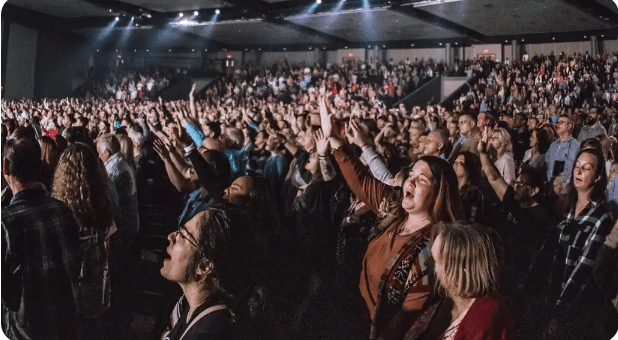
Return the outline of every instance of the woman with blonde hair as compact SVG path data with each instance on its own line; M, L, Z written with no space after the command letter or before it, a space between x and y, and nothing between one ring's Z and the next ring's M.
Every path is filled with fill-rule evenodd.
M79 307L81 316L85 319L94 319L100 317L109 308L110 298L110 279L108 275L109 238L116 229L114 222L114 206L108 186L108 179L104 168L97 155L88 145L79 142L68 146L63 153L56 168L51 192L53 197L66 203L71 209L80 227L79 234L81 249L83 253L79 278Z
M513 148L510 134L503 128L495 128L491 134L489 128L486 127L483 133L483 140L489 140L488 149L488 154L498 170L508 185L513 185L516 177L515 164L513 156Z
M135 171L134 149L132 140L125 134L115 134L120 144L120 152L123 157L132 168Z
M494 230L478 224L466 224L458 223L438 223L434 228L432 234L433 243L431 253L434 261L438 292L444 299L428 308L425 312L411 328L405 336L406 340L423 339L454 339L458 340L469 339L512 339L514 331L514 320L505 302L497 292L504 258L502 243L498 234Z

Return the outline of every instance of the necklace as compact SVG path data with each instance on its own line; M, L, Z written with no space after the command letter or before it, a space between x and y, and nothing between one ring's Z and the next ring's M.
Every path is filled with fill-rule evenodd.
M453 339L463 318L475 300L475 298L469 300L465 307L461 309L453 320L449 327L443 334L442 339Z

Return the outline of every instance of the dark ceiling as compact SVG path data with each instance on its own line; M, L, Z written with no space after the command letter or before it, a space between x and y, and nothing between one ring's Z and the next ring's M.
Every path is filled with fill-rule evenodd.
M584 36L597 35L615 39L618 35L618 9L612 0L440 0L433 1L405 0L323 0L319 5L314 1L264 0L9 0L2 9L2 18L38 28L63 32L76 38L93 39L101 36L103 29L119 18L107 38L107 46L111 46L119 39L124 39L130 48L145 48L152 46L181 49L209 48L218 49L240 49L251 48L276 49L339 48L378 45L387 47L434 46L447 42L463 45L482 43L495 43L523 38L528 42L581 40ZM191 25L177 25L180 20L191 20ZM216 10L221 10L214 25L212 21Z

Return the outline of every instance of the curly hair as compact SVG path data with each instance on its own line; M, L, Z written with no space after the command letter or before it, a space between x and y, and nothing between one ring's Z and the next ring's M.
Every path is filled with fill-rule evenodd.
M61 156L54 175L52 187L52 196L66 203L72 210L81 228L93 227L103 229L111 225L113 218L113 205L108 186L108 179L106 173L95 152L88 145L78 142L67 147Z

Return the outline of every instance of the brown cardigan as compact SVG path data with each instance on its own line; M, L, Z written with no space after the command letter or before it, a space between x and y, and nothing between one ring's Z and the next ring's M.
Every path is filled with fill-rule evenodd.
M378 227L380 230L378 235L370 241L364 258L360 280L360 292L368 307L373 324L377 327L376 334L372 331L372 336L379 335L380 331L394 315L397 310L412 311L421 311L428 307L431 302L433 283L432 270L429 270L430 248L428 244L429 227L424 228L411 235L399 236L396 229L405 221L405 213L397 216L386 217ZM343 175L353 193L372 210L379 215L380 205L384 199L394 194L394 188L386 185L371 176L368 169L354 156L347 145L333 151ZM395 276L401 273L401 267L406 266L404 258L416 250L413 263L408 271L402 271L408 280L404 277L403 283L412 283L405 294L405 298L398 305L394 305L391 297L392 292L402 288L401 280L397 280ZM393 268L386 272L389 267Z

